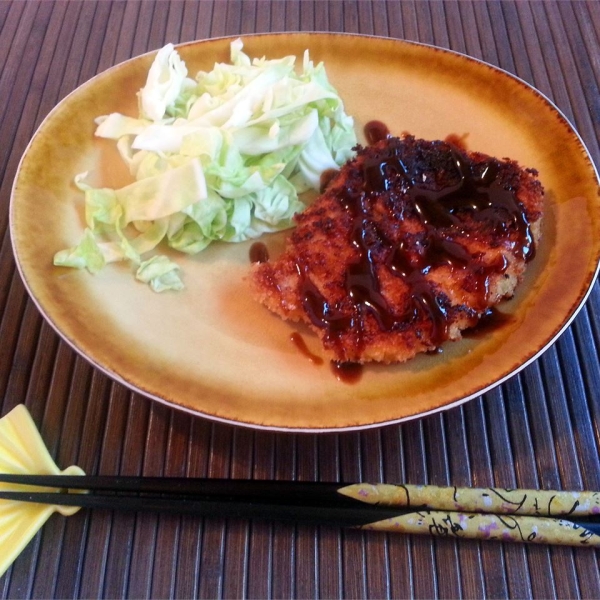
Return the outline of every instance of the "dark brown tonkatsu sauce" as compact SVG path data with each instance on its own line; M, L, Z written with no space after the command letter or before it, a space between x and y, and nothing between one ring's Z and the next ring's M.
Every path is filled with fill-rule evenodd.
M463 337L477 339L485 336L490 333L499 329L515 321L515 318L511 315L504 313L493 307L488 309L487 309L475 327L467 329L462 332Z
M343 383L352 384L356 383L361 379L363 372L363 367L360 363L346 362L339 362L331 361L331 369L336 378Z
M458 148L462 150L467 150L466 135L460 136L457 134L448 134L444 140L445 142Z
M339 169L329 168L322 172L320 178L320 185L319 189L320 193L324 193L329 184L335 176L339 173Z
M512 231L517 233L516 249L526 262L531 260L536 252L527 217L513 190L499 179L500 162L491 158L484 166L476 165L457 148L450 146L448 150L457 175L455 183L439 189L432 189L413 179L394 147L363 162L363 189L349 186L339 194L339 200L352 217L351 241L357 251L357 259L348 265L345 274L345 288L353 307L350 315L327 301L306 275L303 265L298 265L304 309L313 324L326 330L327 338L334 344L342 334L351 330L356 332L357 343L361 345L365 316L370 313L382 331L390 331L412 322L419 316L425 316L432 325L431 341L437 347L449 337L449 321L446 309L425 276L431 268L446 265L456 268L467 268L476 261L461 245L440 235L438 229L454 226L460 229L465 213L471 220L484 222L495 230L505 233ZM370 216L373 203L379 195L399 187L411 200L424 231L423 249L417 261L408 251L403 240L396 244L388 240ZM385 247L388 259L384 263L393 275L402 278L409 286L412 306L405 315L392 313L380 289L373 252L376 245ZM485 269L479 265L476 272L476 291L483 310L487 298L489 277L492 272L503 272L507 265L504 258L501 263ZM365 135L371 144L389 138L389 131L382 122L371 122L365 128Z
M323 359L310 351L304 339L300 333L295 332L290 335L290 340L299 351L304 356L311 362L316 365L320 365L323 364Z
M390 132L387 126L382 121L372 120L365 125L364 130L365 137L369 145L372 145L380 141L385 139L390 136Z
M254 242L251 246L249 252L249 256L250 262L255 263L263 263L269 261L269 254L267 246L261 242Z

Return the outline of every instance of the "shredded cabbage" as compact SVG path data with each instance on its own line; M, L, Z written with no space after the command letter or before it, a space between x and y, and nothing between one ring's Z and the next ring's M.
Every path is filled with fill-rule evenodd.
M165 256L143 257L164 241L175 250L191 254L199 252L214 241L237 242L291 227L293 215L305 207L298 194L318 187L322 171L340 166L352 156L356 141L353 119L345 113L342 100L329 82L323 64L314 65L305 51L301 72L295 72L295 57L250 59L243 51L242 39L231 42L231 64L219 63L209 72L200 72L191 80L186 66L171 43L159 50L147 76L146 84L138 93L139 117L114 113L96 118L98 137L115 140L119 152L134 181L121 189L95 188L86 183L87 172L76 176L75 183L85 194L86 229L79 245L56 253L55 265L87 269L93 274L112 261L130 260L136 268L136 278L149 284L155 291L183 288L178 266Z

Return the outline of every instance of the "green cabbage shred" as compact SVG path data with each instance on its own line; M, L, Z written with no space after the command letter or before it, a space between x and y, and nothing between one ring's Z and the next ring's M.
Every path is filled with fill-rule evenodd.
M95 274L108 263L127 259L136 269L136 278L150 285L156 292L183 288L179 267L164 255L144 256L165 240L169 247L191 255L201 251L214 241L239 242L293 226L292 216L305 207L298 195L311 189L318 190L321 172L340 166L352 156L356 141L353 119L345 113L342 100L329 82L322 62L315 66L305 51L301 70L297 73L294 56L271 60L264 58L251 60L243 51L243 43L239 38L231 43L231 64L217 63L211 72L200 72L191 80L185 64L171 43L159 50L150 69L145 86L138 93L139 116L135 117L114 113L96 118L97 137L115 140L121 157L131 172L132 183L120 189L96 188L86 183L87 172L75 176L75 183L85 196L86 229L79 245L56 253L54 265L83 268Z

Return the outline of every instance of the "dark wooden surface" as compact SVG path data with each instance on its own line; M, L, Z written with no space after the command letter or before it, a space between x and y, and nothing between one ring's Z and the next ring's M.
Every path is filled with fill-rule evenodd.
M20 402L29 408L59 466L78 464L89 473L337 480L588 489L600 490L600 292L597 285L575 322L541 358L500 387L456 409L408 423L359 433L296 435L261 432L214 423L163 407L114 383L73 352L45 322L25 291L14 263L8 229L9 194L20 157L37 126L58 101L93 75L123 60L171 42L267 31L347 31L421 41L467 53L518 75L550 97L578 129L596 164L600 164L600 2L526 2L242 1L208 0L197 2L0 1L0 407L2 416ZM470 542L213 519L82 511L69 519L54 515L0 581L0 598L132 597L273 598L435 598L554 598L600 598L599 552L594 550Z

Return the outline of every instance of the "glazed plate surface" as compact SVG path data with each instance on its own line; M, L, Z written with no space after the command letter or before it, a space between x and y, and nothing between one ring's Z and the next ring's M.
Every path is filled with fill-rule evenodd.
M299 64L307 47L314 62L324 61L330 80L342 97L362 140L362 127L373 118L385 122L393 134L407 132L426 139L443 139L450 135L465 136L467 149L518 160L522 166L536 168L547 193L543 240L516 296L501 308L512 317L509 323L479 338L444 344L441 354L424 355L399 366L367 366L360 381L352 385L336 380L327 363L314 365L290 341L290 334L299 330L313 353L322 354L315 336L293 324L283 322L250 299L247 282L249 243L215 244L196 256L171 255L182 267L185 290L159 294L134 279L129 265L113 263L97 274L52 266L54 252L77 244L84 228L83 195L73 185L73 175L88 170L93 183L116 187L130 182L112 141L94 138L94 118L114 111L137 116L136 93L143 85L154 54L144 55L121 64L93 78L62 101L42 123L22 159L11 198L10 227L17 264L30 295L48 321L71 346L110 377L147 396L204 417L253 427L301 431L324 431L372 427L424 415L459 404L504 381L540 355L569 324L586 298L596 275L600 249L600 217L597 173L581 140L563 116L543 95L509 74L465 56L436 48L390 39L340 34L261 34L244 38L244 51L252 57L296 55ZM229 62L229 38L182 44L178 49L192 76L199 70L211 70L215 62ZM262 239L275 255L285 236L278 234Z

